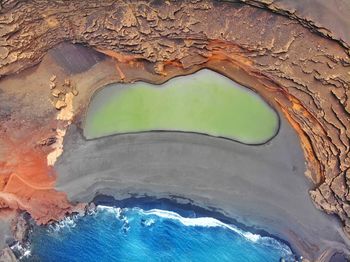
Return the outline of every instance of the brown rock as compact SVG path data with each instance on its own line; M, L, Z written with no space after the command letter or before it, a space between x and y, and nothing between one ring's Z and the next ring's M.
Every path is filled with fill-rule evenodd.
M69 79L65 79L64 81L64 85L68 87L72 86L71 85L71 81Z
M50 79L50 82L54 82L56 79L56 75L52 75Z
M74 96L77 96L79 93L77 89L73 89L72 92Z
M316 188L310 193L317 206L328 213L337 214L345 224L348 218L348 210L344 210L349 199L350 177L350 119L349 115L350 79L349 68L350 64L349 51L345 45L314 32L315 26L310 20L298 19L293 13L286 16L278 15L270 11L248 5L206 0L192 1L175 1L170 4L160 1L145 2L141 1L85 1L71 0L69 6L63 1L41 1L28 1L10 5L0 13L0 21L8 21L8 17L12 17L11 23L1 23L0 35L10 37L2 37L0 43L1 55L6 57L0 60L0 76L9 75L39 63L47 51L63 41L78 43L93 47L121 63L134 63L142 61L162 76L166 76L168 67L191 68L197 69L225 61L238 70L256 78L257 86L251 87L282 112L299 134L305 154L309 171L309 177ZM41 16L45 9L55 14L59 28L52 29L52 23L38 22L37 18ZM66 103L60 100L54 105L58 109L65 107ZM272 10L274 1L265 1ZM66 78L65 85L70 87L70 82ZM73 12L75 18L73 23L71 16Z
M59 110L67 106L67 105L64 101L60 100L58 100L55 105L55 108Z
M52 95L57 98L58 98L61 93L62 93L61 90L57 89L55 89L52 91Z
M57 85L53 82L50 82L50 88L51 90L55 88L56 86Z

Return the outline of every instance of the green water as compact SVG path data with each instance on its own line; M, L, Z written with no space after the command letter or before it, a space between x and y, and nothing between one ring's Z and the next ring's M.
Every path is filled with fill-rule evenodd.
M192 75L174 78L162 85L154 85L142 82L131 84L112 84L100 90L94 97L89 106L84 127L84 134L87 139L96 138L113 134L158 130L195 132L232 139L249 144L257 144L265 142L274 136L278 129L279 121L277 113L255 93L223 76L210 70L202 70Z

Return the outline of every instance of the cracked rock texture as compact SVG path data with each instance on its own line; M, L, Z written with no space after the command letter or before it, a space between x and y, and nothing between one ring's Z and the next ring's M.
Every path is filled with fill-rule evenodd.
M63 41L87 45L113 58L120 63L144 62L152 65L156 73L164 74L167 65L171 64L186 69L194 67L204 67L208 61L225 61L255 78L260 87L252 87L273 105L280 109L299 134L308 164L308 170L306 174L315 185L310 194L316 206L328 213L338 215L344 225L344 231L350 234L350 155L350 89L349 27L342 27L350 21L340 14L336 22L328 22L326 15L313 22L314 15L306 16L300 7L301 2L283 1L244 1L250 4L204 0L190 1L116 1L106 0L68 1L50 0L30 1L10 0L3 1L0 11L0 78L16 73L40 62L47 51ZM279 15L270 10L284 14ZM326 5L326 1L320 1Z
M344 0L328 1L330 0L223 0L221 1L236 2L243 2L255 6L268 9L272 11L289 17L298 21L306 27L325 36L338 41L346 48L350 48L350 21L349 17L350 7L350 1Z

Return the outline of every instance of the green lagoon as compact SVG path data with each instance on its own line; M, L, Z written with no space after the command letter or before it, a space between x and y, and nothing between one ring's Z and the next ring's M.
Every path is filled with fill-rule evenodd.
M277 133L279 125L279 119L276 112L254 92L215 72L206 69L188 76L176 77L161 85L156 85L140 82L129 84L115 84L109 85L97 92L89 106L84 125L84 135L87 139L91 139L115 134L151 131L174 131L193 132L231 139L248 144L258 144L266 142Z

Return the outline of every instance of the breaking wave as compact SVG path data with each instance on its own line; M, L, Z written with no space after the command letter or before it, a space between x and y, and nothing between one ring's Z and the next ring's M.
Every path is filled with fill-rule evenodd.
M48 258L52 261L70 260L70 254L76 258L77 252L83 262L95 261L100 252L106 252L106 260L99 261L143 261L144 255L155 256L153 261L163 261L159 258L174 262L174 256L179 261L228 261L227 257L232 261L260 261L268 258L268 261L278 261L282 258L286 261L295 261L293 253L287 245L271 237L264 236L240 229L234 225L224 223L217 219L210 217L184 217L177 213L172 211L157 209L145 210L137 207L129 208L112 207L99 205L93 208L88 209L85 216L79 215L70 216L59 222L44 228L34 229L31 239L31 249L21 257L20 261L34 261L29 258L34 258L45 262ZM97 257L90 252L95 249Z

